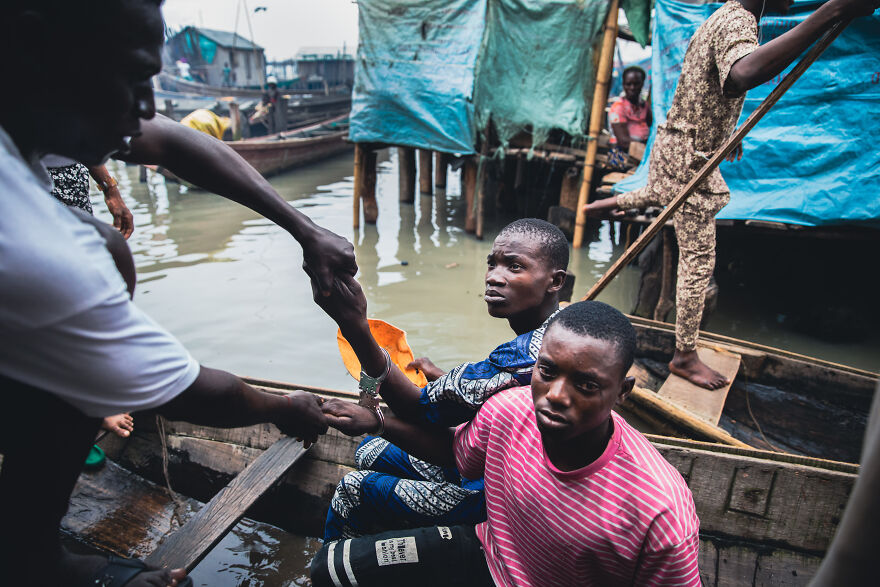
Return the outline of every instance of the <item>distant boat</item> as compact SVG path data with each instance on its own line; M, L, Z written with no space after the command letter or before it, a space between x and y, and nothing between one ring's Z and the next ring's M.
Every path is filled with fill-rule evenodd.
M261 137L225 142L265 177L282 172L295 167L315 162L352 149L352 145L345 140L348 134L348 114L336 117L289 131ZM154 166L148 166L168 179L191 186L166 169Z

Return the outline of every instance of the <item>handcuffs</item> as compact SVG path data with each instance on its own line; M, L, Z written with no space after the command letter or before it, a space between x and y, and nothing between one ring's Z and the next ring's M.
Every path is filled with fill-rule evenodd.
M378 430L372 435L377 436L382 436L385 431L385 417L379 405L379 388L390 372L391 366L391 360L387 349L381 348L386 360L385 371L378 377L373 377L368 374L362 369L360 373L359 383L358 385L360 393L358 404L374 412L378 421Z

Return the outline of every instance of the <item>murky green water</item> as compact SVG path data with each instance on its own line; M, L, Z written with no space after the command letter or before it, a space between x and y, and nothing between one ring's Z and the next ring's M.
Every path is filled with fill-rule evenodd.
M186 190L151 173L147 184L138 183L137 168L113 163L124 197L134 213L136 227L130 242L140 276L135 301L155 319L175 334L201 363L245 375L326 387L356 389L342 364L335 341L336 326L313 304L308 280L301 269L301 248L287 233L239 205L210 194ZM352 231L352 160L349 154L274 178L271 183L293 205L320 224L354 241L371 315L403 327L417 356L428 355L442 368L481 357L512 336L506 322L488 317L482 297L486 253L502 221L488 223L486 241L478 241L463 231L464 211L457 172L450 172L446 194L418 198L414 205L399 204L393 154L381 154L377 191L380 212L378 224ZM285 536L239 536L232 533L196 571L197 584L226 585L300 585L315 541L287 543ZM856 344L834 344L786 330L758 307L745 307L736 299L726 299L722 290L718 311L711 320L710 330L869 369L880 370L880 342L876 338ZM608 224L604 222L594 243L573 253L570 270L576 274L575 296L580 297L624 249L610 240ZM599 298L625 311L631 310L638 281L637 269L628 267ZM94 206L98 217L109 218L97 197Z

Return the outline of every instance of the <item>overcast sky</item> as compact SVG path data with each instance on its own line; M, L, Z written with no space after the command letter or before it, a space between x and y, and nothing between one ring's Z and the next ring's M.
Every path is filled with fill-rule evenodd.
M358 33L357 4L351 0L246 0L255 43L265 48L268 59L283 59L294 56L300 47L321 46L346 47L349 53L355 53ZM165 0L162 8L167 24L176 30L188 25L231 31L236 31L236 13L242 0ZM245 38L251 38L245 13L242 8L238 15L237 32ZM267 8L255 13L255 9L262 6Z

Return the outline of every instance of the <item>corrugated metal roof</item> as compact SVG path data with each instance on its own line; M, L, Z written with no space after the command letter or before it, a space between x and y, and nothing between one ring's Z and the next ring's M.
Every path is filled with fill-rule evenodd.
M353 57L348 51L342 47L322 46L301 47L296 55L296 59L315 59L335 58L344 59L353 59Z
M237 49L255 50L264 50L261 46L255 44L236 33L215 30L198 27L191 27L201 34L215 42L220 46L227 48L232 48L233 46Z

